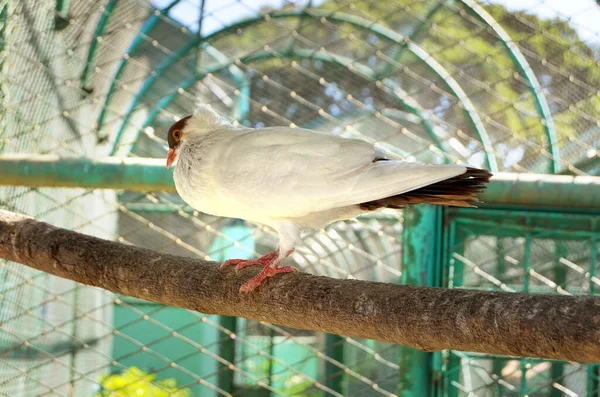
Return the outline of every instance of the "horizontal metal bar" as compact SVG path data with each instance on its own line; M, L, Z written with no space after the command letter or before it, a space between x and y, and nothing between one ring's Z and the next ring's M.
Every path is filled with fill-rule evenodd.
M578 176L514 173L498 173L493 176L488 188L481 196L481 200L487 204L519 206L524 207L542 207L572 209L600 209L600 177L588 176Z
M63 158L51 155L5 155L0 156L0 185L43 187L100 188L139 191L175 191L171 170L165 168L166 159L134 158L104 158L95 160L84 158ZM600 209L600 177L586 176L498 173L493 178L487 190L480 197L488 205L499 205L537 208L542 207L554 208L596 210Z
M5 154L0 156L0 185L39 187L95 188L139 191L175 191L172 172L165 167L166 160L145 158L104 158L95 160L86 158L63 158L53 155L23 155Z

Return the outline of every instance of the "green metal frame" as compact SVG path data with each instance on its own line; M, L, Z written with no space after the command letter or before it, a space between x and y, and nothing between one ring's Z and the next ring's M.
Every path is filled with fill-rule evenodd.
M490 138L474 106L462 88L449 72L428 53L416 44L408 42L407 49L420 59L430 70L442 80L449 90L461 103L466 116L471 122L485 150L488 168L495 173L498 168ZM244 27L264 22L264 17L260 17L243 21L229 26L219 31L213 33L201 39L197 38L191 40L172 55L159 64L152 75L145 80L132 101L122 120L116 139L117 144L133 113L143 98L158 79L173 64L184 57L194 48L210 40ZM356 27L369 30L371 32L400 44L407 43L404 36L390 29L361 17L338 12L332 13L314 10L305 10L300 12L275 13L269 16L273 19L298 18L311 18L319 20L323 18L337 22L350 24ZM104 109L106 109L116 85L114 80L105 102ZM97 124L102 125L103 119L102 113ZM206 71L205 75L212 72Z
M154 28L158 22L161 15L167 14L172 8L178 4L181 0L173 0L173 2L159 11L152 14L146 21L140 29L140 30L131 43L126 52L130 56L121 58L118 65L110 86L103 106L97 122L98 128L98 135L100 139L105 138L106 134L103 133L104 122L108 111L108 106L116 89L119 84L119 80L131 56L137 49L144 41L144 36L147 36ZM95 57L95 48L93 54L89 55L86 66L88 69L88 74L90 69L92 68L87 66L92 64ZM83 76L81 81L85 81L89 77Z
M508 51L516 66L526 80L529 84L529 88L535 99L536 106L544 121L543 125L548 140L551 157L549 167L549 173L559 174L560 170L560 158L558 142L556 130L549 106L541 86L529 64L524 56L510 36L494 18L482 7L473 0L459 0L467 9L471 14L491 28Z
M98 23L96 27L92 41L91 41L85 66L81 78L81 86L84 91L89 92L93 92L92 81L92 73L93 63L98 45L98 40L102 37L116 6L119 0L110 0L104 7L102 14L99 19Z
M442 208L438 206L426 205L420 205L404 210L404 223L402 237L403 254L402 263L402 284L437 287L441 285L442 264L441 259L441 250L435 250L430 248L442 246ZM435 376L434 363L434 354L417 350L412 348L401 346L399 353L399 380L397 392L400 397L419 397L433 393L433 380Z
M289 49L285 54L277 54L270 52L265 53L263 52L253 54L240 60L242 63L250 64L253 62L262 61L278 57L282 55L288 58L293 58L319 60L325 63L329 63L347 67L352 66L353 69L359 72L366 78L372 81L377 81L377 75L369 68L362 65L354 64L350 59L322 51L317 51ZM143 126L138 130L140 131L152 124L160 112L166 108L180 93L181 89L185 90L198 81L203 79L207 75L217 73L227 68L231 71L235 61L231 60L229 64L216 66L194 77L188 79L183 82L174 91L160 99L157 104L149 113ZM393 87L386 86L390 95L398 101L399 105L412 114L416 115L421 121L423 127L429 135L435 146L439 148L441 152L448 156L445 146L435 132L435 127L425 114L425 110L416 104L410 104L397 94ZM238 89L240 86L249 89L249 84L245 79L240 81L239 76L236 81ZM120 129L116 137L121 137L124 131ZM243 113L247 114L249 109L247 103ZM114 143L118 145L117 139ZM121 128L126 128L123 124Z
M487 209L449 208L445 209L443 230L444 236L442 268L445 272L442 287L459 288L463 287L464 265L461 261L453 259L453 253L464 254L466 237L486 236L524 238L524 248L522 282L518 284L509 284L513 290L529 293L537 293L531 283L532 255L533 239L555 240L556 253L555 258L566 257L568 253L565 241L574 241L590 242L590 272L584 276L590 278L596 273L597 259L597 243L600 236L600 211L584 211L577 213L536 208L509 211L501 206ZM450 351L436 354L443 358L441 382L436 394L448 397L459 396L459 389L451 384L458 382L462 368L461 361L467 362L479 358L494 360L493 373L500 375L500 370L508 358L503 356L472 354L461 352ZM519 386L520 395L534 394L542 388L531 390L525 376L529 363L551 362L550 374L551 379L560 379L564 373L564 361L520 358L521 382ZM598 390L598 364L587 364L587 395L595 395ZM553 280L558 286L565 287L566 279L564 269L555 263ZM548 395L557 396L563 395L559 389L552 388ZM594 283L590 282L589 294L594 295ZM500 254L498 266L504 266ZM562 189L560 181L555 188ZM571 289L572 293L577 293L577 289ZM497 274L504 274L497 268ZM509 279L501 279L505 284ZM554 175L551 179L558 180ZM558 202L554 207L559 208Z

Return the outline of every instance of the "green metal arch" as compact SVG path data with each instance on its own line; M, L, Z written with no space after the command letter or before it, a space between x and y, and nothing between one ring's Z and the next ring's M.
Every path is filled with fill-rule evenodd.
M550 172L556 174L560 172L560 155L556 130L548 103L540 84L526 59L510 36L492 16L482 7L473 0L458 0L467 7L468 11L491 28L508 51L515 64L518 69L529 83L530 90L534 96L537 109L544 120L543 126L550 145L551 160L549 167Z
M416 44L408 42L407 49L420 59L438 76L444 81L448 88L460 101L467 117L472 123L486 151L486 159L489 169L493 172L498 170L497 164L489 136L475 108L456 80L448 73L442 65ZM246 26L265 21L263 17L242 21L207 36L202 39L198 38L191 40L172 55L159 64L152 75L147 78L131 103L123 119L117 137L121 135L133 112L142 98L153 85L157 78L161 76L167 68L190 52L194 48L211 39ZM333 13L312 10L310 11L278 13L269 16L274 19L291 18L324 18L339 22L348 23L357 27L369 30L379 35L401 44L406 42L404 36L385 27L360 17L337 12ZM111 91L104 105L107 106Z
M98 133L99 137L103 137L102 131L107 113L109 103L117 87L120 77L132 55L143 42L143 35L147 35L157 24L161 15L167 14L172 8L178 4L181 0L174 0L169 5L165 7L160 11L156 10L148 20L144 24L127 49L126 54L131 55L128 57L122 57L120 61L110 86L97 123L98 127ZM87 72L89 75L91 69L91 65L95 56L95 47L94 45L93 52L91 46L86 65ZM82 81L87 81L88 77L84 74Z
M355 64L351 59L337 55L321 51L317 52L309 50L302 50L290 48L283 56L290 58L307 59L318 60L357 70L366 78L372 81L378 80L377 74L374 71L363 65ZM392 96L406 111L417 116L420 120L423 127L435 145L445 156L447 161L451 161L449 154L444 145L435 132L435 126L425 114L425 110L416 104L411 104L407 102L400 96L395 93L393 87L386 86L388 94ZM234 68L239 72L239 68L233 66L233 60L229 64L217 66L213 69L184 81L175 92L162 98L151 113L152 119L143 125L142 130L151 124L158 113L168 105L179 93L179 89L185 89L189 88L188 81L195 82L204 78L206 74L213 73L217 73L227 68L233 73L236 85L241 92L244 89L249 89L247 82L235 78ZM270 57L262 56L249 59L248 63L277 57L280 54L266 53L271 55ZM120 129L116 138L113 154L117 153L117 148L120 138L123 134L125 130ZM243 109L237 111L245 116L248 112L248 104L242 104ZM235 114L236 119L240 118L239 114ZM243 96L242 92L239 96Z
M91 70L92 70L93 63L98 45L98 40L104 33L104 31L113 13L114 8L119 0L110 0L104 9L96 27L93 38L88 51L88 55L86 60L86 64L82 73L81 82L81 86L84 91L90 92L94 89L91 84L92 76Z
M250 86L246 74L238 67L226 56L216 49L205 43L202 48L209 54L223 64L217 66L216 72L228 68L236 87L240 92L234 111L234 117L241 122L247 119L250 110L248 101L245 99L250 97ZM120 141L125 131L126 124L122 124L115 138L112 148L110 152L110 156L117 155L119 151L129 152L137 140L141 131L140 129L130 144L124 145L120 145ZM142 129L148 126L147 122Z
M353 61L345 57L321 51L301 50L291 48L284 54L276 54L272 52L264 52L251 55L241 59L240 62L249 63L270 59L283 55L290 58L307 59L312 59L347 67L351 66L367 78L373 80L377 80L377 74L372 70L362 65L353 64ZM217 73L233 65L236 61L231 61L226 65L219 65L184 81L171 93L163 97L154 107L149 113L145 122L140 131L152 124L160 112L164 109L179 95L181 90L185 90L211 73ZM416 115L420 119L423 126L437 147L448 157L448 153L443 149L443 144L439 139L435 133L433 123L423 114L423 110L417 106L406 103L407 102L393 92L387 92L398 101L400 105L406 109L409 113Z

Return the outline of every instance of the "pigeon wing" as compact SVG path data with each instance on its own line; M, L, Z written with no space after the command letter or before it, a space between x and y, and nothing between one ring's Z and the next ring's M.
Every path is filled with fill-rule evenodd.
M464 173L465 167L454 165L430 165L400 161L374 161L382 157L374 149L372 145L360 140L346 139L302 129L276 127L261 129L250 129L233 134L230 139L221 141L217 149L219 161L215 168L215 178L223 195L232 198L240 212L258 212L261 218L291 218L302 217L312 213L371 201L413 190Z

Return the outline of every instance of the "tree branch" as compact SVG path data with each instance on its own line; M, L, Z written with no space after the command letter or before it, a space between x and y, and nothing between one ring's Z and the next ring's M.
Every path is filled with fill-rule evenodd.
M256 273L258 269L246 269L237 273L232 269L219 270L217 263L165 254L149 250L108 241L59 228L18 214L0 210L0 256L55 275L122 294L206 313L245 317L300 329L309 329L406 345L428 351L447 349L587 362L600 362L600 299L595 297L522 294L406 286L355 280L341 280L299 273L275 276L253 293L241 295L238 291L241 284Z

